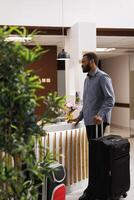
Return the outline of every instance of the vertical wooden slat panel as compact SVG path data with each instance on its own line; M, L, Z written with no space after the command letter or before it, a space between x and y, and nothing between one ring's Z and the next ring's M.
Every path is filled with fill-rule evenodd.
M46 145L47 143L47 148L51 147L50 146L50 136L51 135L47 134L47 140Z
M35 151L36 159L39 160L39 156L38 147L37 137L34 138L35 145L34 143L35 149ZM16 165L16 158L14 158L14 165Z
M73 182L73 178L72 169L72 132L71 130L69 141L69 156L70 160L69 158L70 170L70 177L69 175L70 184L74 183Z
M43 139L43 156L45 156L46 143L46 136L44 136Z
M85 177L83 178L87 178L86 173L86 143L85 139L86 133L85 128L83 128L84 134L84 150L85 150L84 154L85 158L84 156L85 160Z
M56 150L56 133L54 133L53 142L53 157L55 161L56 159L56 153L57 155Z
M81 175L80 173L81 177L80 175L80 180L82 180L82 131L80 127L79 131L80 135L80 169Z
M47 146L53 148L53 151L54 159L56 159L57 153L56 154L56 149L58 149L58 157L59 155L58 161L65 166L66 171L67 173L66 180L66 184L67 186L82 180L88 177L88 145L85 128L79 128L81 129L70 130L58 132L53 133L53 135L49 135L52 133L49 133L46 140ZM51 139L51 145L50 142L50 136L52 136Z
M46 155L46 153L48 145L48 134L46 134L44 138L44 155Z
M74 183L78 182L77 181L77 167L78 169L77 162L77 130L75 130L74 137Z
M86 140L87 152L87 177L89 177L89 146L88 139Z
M86 177L86 147L85 134L85 129L83 127L83 136L84 150L84 180Z
M8 166L12 166L12 156L10 155L8 155Z
M44 137L42 137L42 160L44 157Z
M69 185L68 178L68 132L66 131L65 145L65 168L67 173L66 176L66 185Z
M84 142L84 132L82 128L81 134L82 148L82 179L86 178L85 177L85 169L84 171L85 167L85 155Z
M39 160L42 161L43 157L43 147L42 149L43 145L43 137L42 137L38 139L40 140L38 142L39 148Z
M78 138L78 181L81 181L81 148L80 135L80 131L79 129Z
M45 135L44 146L44 154L46 155L49 150L51 153L50 146L50 133L48 133Z
M85 154L86 166L86 177L88 177L88 143L86 133L85 136L85 146L86 152L85 150L86 156Z
M60 132L59 145L59 161L62 165L63 164L62 160L63 150L62 137L62 132Z
M74 182L74 131L72 129L72 185Z
M84 142L83 140L84 144L84 179L87 178L86 173L86 144L85 137L86 135L85 128L83 128L83 138Z

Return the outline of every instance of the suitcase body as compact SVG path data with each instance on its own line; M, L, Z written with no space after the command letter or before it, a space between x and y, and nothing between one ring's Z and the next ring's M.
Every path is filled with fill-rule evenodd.
M130 185L130 168L129 170L130 157L129 153L130 149L130 144L127 139L122 138L121 136L115 135L108 135L110 136L99 137L101 138L94 139L91 141L91 145L93 156L91 160L92 163L93 161L94 170L93 174L95 182L94 194L95 193L97 198L103 199L116 199L121 196L126 197L126 193L129 189Z
M66 191L65 184L65 180L66 174L64 166L62 164L55 162L57 163L55 163L50 166L52 170L51 175L50 173L50 178L47 178L44 185L43 190L43 195L42 200L65 200Z

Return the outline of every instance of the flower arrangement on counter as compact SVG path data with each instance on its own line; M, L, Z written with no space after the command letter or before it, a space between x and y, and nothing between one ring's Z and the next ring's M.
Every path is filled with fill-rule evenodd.
M76 91L75 96L69 96L66 98L65 111L65 118L67 122L71 122L70 121L78 116L81 109L80 96L79 92L77 92Z
M74 111L79 109L79 106L76 104L72 102L67 102L65 105L65 116L67 121L69 121L73 119L73 115Z

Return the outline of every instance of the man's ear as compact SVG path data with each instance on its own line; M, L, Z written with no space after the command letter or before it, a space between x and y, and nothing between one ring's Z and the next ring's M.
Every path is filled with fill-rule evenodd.
M94 59L92 59L90 61L92 65L94 63Z
M90 65L93 65L94 63L94 59L92 59L89 61Z

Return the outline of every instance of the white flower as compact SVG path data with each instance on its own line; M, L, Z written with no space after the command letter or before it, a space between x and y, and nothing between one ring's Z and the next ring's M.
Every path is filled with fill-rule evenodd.
M74 103L70 102L67 102L66 105L66 107L70 108L75 106Z

